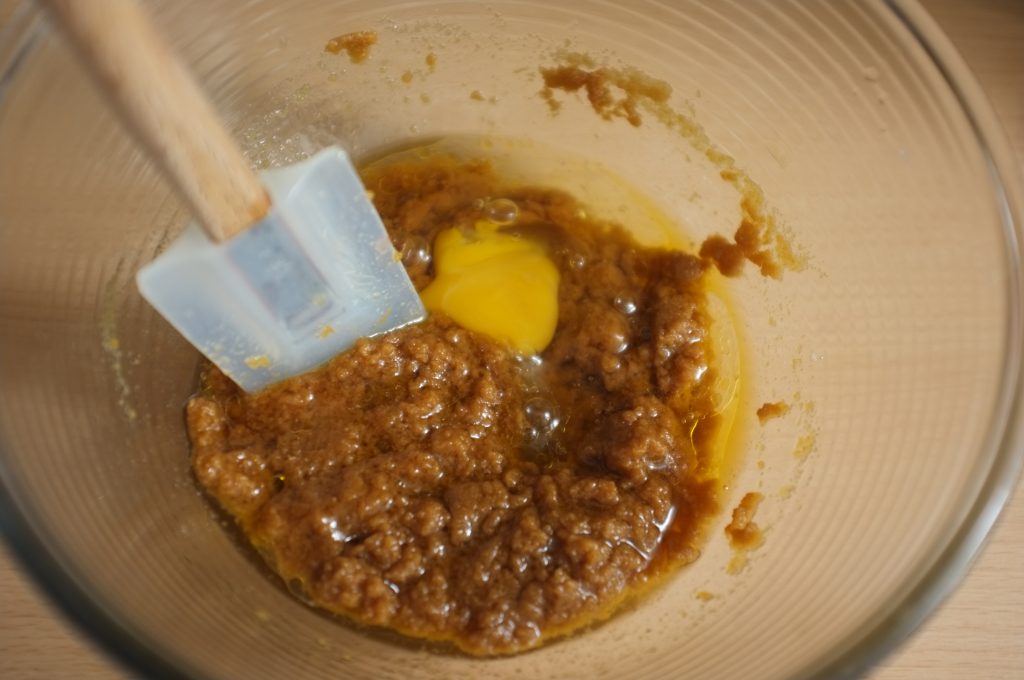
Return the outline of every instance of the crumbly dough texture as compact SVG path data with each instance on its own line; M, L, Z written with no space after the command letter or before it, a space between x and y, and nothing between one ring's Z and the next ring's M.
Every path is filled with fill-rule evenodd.
M516 201L520 215L511 232L542 241L560 271L559 320L554 339L538 358L521 357L487 337L465 330L440 314L402 330L364 340L322 368L248 396L211 365L203 368L201 391L186 406L195 477L203 489L232 516L275 571L315 605L365 624L387 627L413 637L451 643L471 654L495 655L521 651L600 619L671 567L694 560L706 519L715 511L715 483L703 468L717 423L712 392L714 367L705 308L705 263L693 254L638 246L622 228L589 220L570 196L546 189L505 187L486 164L441 158L402 162L374 170L364 179L418 288L432 280L429 245L440 230L479 219L486 200L499 196Z

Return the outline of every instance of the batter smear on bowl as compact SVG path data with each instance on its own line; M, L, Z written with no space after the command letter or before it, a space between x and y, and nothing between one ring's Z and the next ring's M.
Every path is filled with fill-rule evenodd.
M491 655L522 651L606 617L669 570L695 560L708 519L717 509L721 420L707 301L709 263L692 253L640 246L623 228L590 218L572 197L556 190L506 185L487 163L434 156L373 166L364 178L406 266L432 311L426 322L361 342L320 369L248 396L212 366L203 368L201 390L186 407L194 470L201 487L231 514L274 570L314 605L365 624L387 627L412 637L452 643L470 654ZM455 321L473 294L501 289L493 266L519 272L520 255L544 272L532 294L551 297L551 306L508 303L502 334ZM453 298L437 292L438 271L474 271L483 283L463 289ZM551 332L520 334L517 328L551 312ZM438 261L444 243L448 265Z

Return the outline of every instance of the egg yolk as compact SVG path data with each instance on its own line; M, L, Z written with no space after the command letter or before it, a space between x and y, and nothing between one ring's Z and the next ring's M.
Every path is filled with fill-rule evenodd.
M435 278L421 293L422 302L431 312L442 312L464 327L508 343L519 352L530 354L542 351L552 339L558 319L557 299L559 272L540 244L520 236L501 232L499 224L482 220L476 222L472 230L453 228L443 231L436 237L433 252Z

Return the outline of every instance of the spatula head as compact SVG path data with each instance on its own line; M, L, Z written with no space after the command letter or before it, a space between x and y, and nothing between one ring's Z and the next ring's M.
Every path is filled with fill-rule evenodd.
M265 172L262 177L275 206L267 218L224 243L213 243L195 224L189 225L170 247L138 273L137 281L143 296L187 339L246 391L255 391L284 378L310 370L364 337L379 334L423 319L426 313L383 225L345 151L331 147L298 164Z

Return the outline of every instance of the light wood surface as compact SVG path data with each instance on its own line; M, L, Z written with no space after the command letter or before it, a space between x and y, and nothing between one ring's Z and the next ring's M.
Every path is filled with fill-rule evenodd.
M267 192L198 86L135 0L41 0L43 5L79 56L78 64L91 74L106 99L119 114L124 124L167 175L211 239L220 242L240 233L265 216L271 206Z
M1019 484L1015 497L1004 512L985 550L960 588L911 640L869 675L870 680L1024 680L1024 485ZM64 621L52 605L32 585L0 543L0 680L123 680L132 676L92 645L81 633ZM1024 0L922 0L950 36L982 84L999 115L1018 158L1024 168Z

